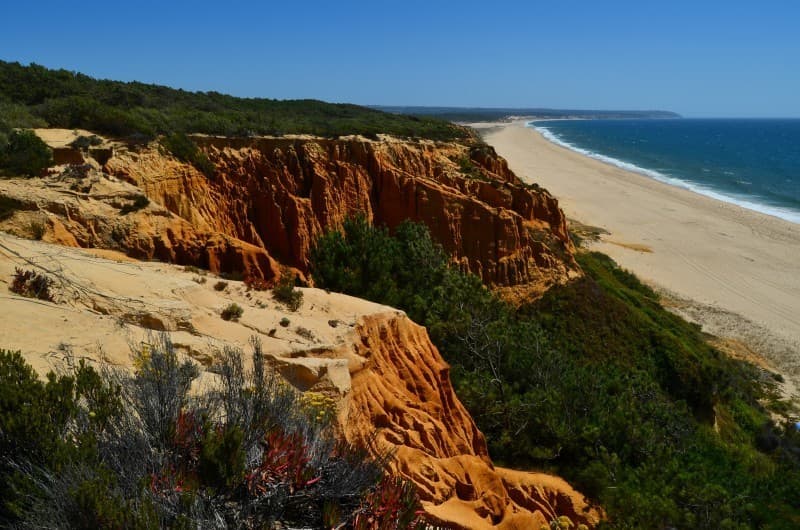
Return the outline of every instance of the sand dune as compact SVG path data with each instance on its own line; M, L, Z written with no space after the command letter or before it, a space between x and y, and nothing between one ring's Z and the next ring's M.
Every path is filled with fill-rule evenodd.
M569 218L608 230L592 247L613 257L618 263L651 283L675 293L684 303L677 309L704 325L709 332L744 340L758 348L776 368L796 379L800 376L800 225L692 193L584 156L550 142L520 121L506 124L477 124L487 140L523 180L540 184L555 195Z

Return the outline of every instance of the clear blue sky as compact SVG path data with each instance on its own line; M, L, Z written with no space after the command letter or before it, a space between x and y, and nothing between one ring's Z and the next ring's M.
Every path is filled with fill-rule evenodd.
M310 98L363 104L673 110L688 116L800 116L800 1L616 1L612 0L488 1L286 1L282 2L198 1L55 2L27 1L4 2L0 11L0 59L80 71L96 77L151 82L192 90L214 90L236 95L278 98Z

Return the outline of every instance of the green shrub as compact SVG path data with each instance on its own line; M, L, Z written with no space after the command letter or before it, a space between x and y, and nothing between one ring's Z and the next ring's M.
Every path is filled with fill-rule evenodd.
M800 446L791 431L767 424L769 416L760 404L772 379L760 375L752 366L727 358L709 345L698 328L662 308L655 293L603 254L583 253L577 256L586 276L567 285L553 287L539 300L514 309L493 296L476 278L450 267L448 259L421 225L403 224L392 235L361 218L345 221L343 229L322 235L311 254L311 269L316 285L399 307L416 321L428 327L432 339L450 366L454 389L486 437L494 461L511 466L552 470L566 478L608 510L610 528L797 527L800 504L794 491L800 486ZM726 425L717 433L713 427L715 418Z
M214 177L215 168L214 164L210 161L205 153L201 151L198 147L186 134L180 133L173 133L162 138L160 143L174 156L180 160L191 164L209 178Z
M280 281L272 290L272 294L275 300L285 305L289 310L293 312L298 310L302 304L303 296L303 292L295 288L294 279L291 275L286 274L281 277Z
M219 276L227 280L232 281L244 281L244 276L242 272L237 270L226 272L219 272Z
M41 240L44 236L46 232L47 228L47 224L43 221L39 220L34 220L36 221L31 221L28 227L31 235L33 239L37 240Z
M299 336L307 340L311 341L314 339L314 335L312 331L307 328L299 326L295 329L295 333Z
M0 136L10 133L15 128L32 129L46 127L47 123L42 119L33 115L29 106L4 100L0 97ZM0 138L0 146L2 146L2 139Z
M228 285L228 282L220 280L215 283L213 287L215 291L225 291Z
M0 171L8 175L38 176L53 163L52 156L52 150L31 130L15 130L8 135L5 145L0 147Z
M231 303L222 310L221 315L222 319L228 321L238 321L242 316L244 311L242 307L235 303Z
M72 147L77 149L86 150L90 147L97 146L103 143L102 139L96 135L92 135L88 136L84 135L80 135L68 145Z
M81 360L69 374L60 375L50 372L45 381L40 380L18 352L11 352L0 349L0 453L3 457L0 461L0 526L7 527L22 520L37 504L38 487L45 476L61 473L66 478L72 462L79 460L95 463L96 435L105 432L111 419L119 414L121 404L119 387L102 380L99 374ZM55 512L64 499L59 499L53 506Z
M142 194L137 194L131 204L123 206L120 210L120 214L125 215L132 212L138 211L146 207L150 204L150 200L146 196Z

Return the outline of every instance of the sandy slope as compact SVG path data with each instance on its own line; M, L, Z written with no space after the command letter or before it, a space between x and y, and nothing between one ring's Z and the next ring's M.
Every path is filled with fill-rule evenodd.
M739 338L757 346L777 368L795 377L800 376L800 226L680 189L584 156L550 142L521 122L507 124L479 124L487 140L522 179L542 185L555 195L569 218L610 231L593 247L611 256L620 264L647 280L673 292L685 300L678 309L706 326L709 331Z
M126 367L131 365L131 351L148 339L149 330L167 330L178 351L207 366L217 350L227 345L249 351L248 342L253 335L261 340L264 350L285 377L298 387L348 392L350 379L347 359L317 358L305 352L334 351L353 341L353 331L358 320L365 315L402 313L392 308L348 296L315 289L303 289L303 305L297 312L291 312L273 299L269 291L247 291L242 282L228 282L224 290L215 290L218 278L185 271L183 267L155 262L133 262L125 256L108 251L74 249L19 238L0 232L0 334L0 348L22 351L27 360L42 374L61 365L67 350L93 361L104 359L114 365ZM55 280L56 304L14 295L7 288L17 267L43 272ZM232 302L245 308L240 322L223 321L219 313ZM289 319L286 326L280 325L283 318Z

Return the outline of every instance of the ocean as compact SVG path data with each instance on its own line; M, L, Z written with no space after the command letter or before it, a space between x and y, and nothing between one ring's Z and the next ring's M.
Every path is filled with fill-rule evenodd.
M586 155L676 186L796 223L800 223L800 119L685 119L539 120L528 123L548 139Z

